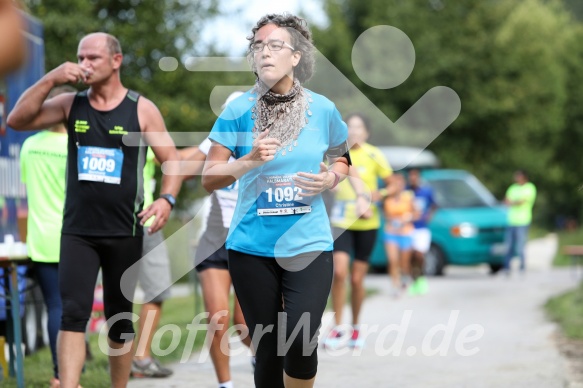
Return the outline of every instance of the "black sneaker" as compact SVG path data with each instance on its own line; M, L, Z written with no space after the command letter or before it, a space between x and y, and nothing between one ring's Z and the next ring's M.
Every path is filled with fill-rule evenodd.
M131 376L137 378L163 378L168 377L174 373L171 369L163 367L156 359L150 358L149 362L144 365L141 361L133 360L131 368Z

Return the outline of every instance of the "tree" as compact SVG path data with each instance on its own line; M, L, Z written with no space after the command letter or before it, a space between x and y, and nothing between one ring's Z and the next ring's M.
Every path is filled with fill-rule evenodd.
M28 0L27 3L32 14L42 20L45 30L46 66L49 70L66 61L76 61L76 51L79 40L89 32L101 31L113 34L120 40L124 54L124 62L121 73L124 84L128 87L138 91L154 101L166 115L168 127L173 131L193 131L192 122L202 115L197 103L203 99L191 92L202 88L182 65L174 71L166 72L159 70L159 60L164 57L176 58L179 62L184 57L196 54L193 48L200 31L200 27L205 17L210 17L215 12L216 1L187 2L180 0L155 1L123 0L113 2L101 0L64 2L57 0Z
M583 103L583 88L579 87L583 84L583 48L580 43L583 39L583 25L579 24L567 43L569 55L565 57L565 65L568 73L567 94L565 109L565 128L560 137L556 138L558 145L552 149L553 155L550 167L558 177L554 183L552 199L555 206L556 213L563 217L583 220L583 181L581 177L582 165L580 155L583 144L583 111L581 107Z
M537 207L548 221L557 208L553 187L565 179L564 166L556 165L555 152L567 130L566 105L569 98L570 70L565 63L576 24L559 1L527 0L520 2L506 2L491 0L428 0L424 1L372 0L365 2L354 0L328 0L326 4L330 21L328 29L315 31L316 46L328 57L336 59L335 64L389 117L398 118L429 89L438 85L450 86L460 96L462 107L461 116L428 147L437 153L445 166L469 169L482 179L500 199L512 178L512 172L518 168L526 168L539 188ZM381 90L368 87L355 75L350 62L350 48L359 35L370 27L384 24L394 26L406 33L414 44L416 57L415 69L407 80L395 89ZM351 43L338 43L337 31ZM375 142L381 144L387 135L375 137Z
M234 73L198 73L188 71L183 64L189 57L208 54L195 50L195 42L199 39L202 25L217 12L217 0L188 1L180 0L147 1L143 0L120 0L116 1L94 0L73 0L65 2L61 0L24 0L30 13L41 20L44 25L46 60L46 69L51 70L66 61L76 62L76 53L79 40L88 33L101 31L113 34L120 40L124 57L121 75L124 85L139 92L156 103L164 117L169 132L209 132L216 118L209 105L209 96L216 85L247 85L253 82L250 74ZM171 71L161 71L160 62L161 58L175 58L176 69ZM180 142L179 146L197 145L197 138L186 135L179 138L193 139ZM202 195L202 190L182 190L181 197ZM84 85L75 85L81 89Z

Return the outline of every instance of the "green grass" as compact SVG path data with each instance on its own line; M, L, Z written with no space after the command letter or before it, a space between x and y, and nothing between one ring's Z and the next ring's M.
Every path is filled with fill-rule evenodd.
M45 347L32 355L25 357L24 364L24 387L45 387L49 385L49 381L52 376L52 362L49 348ZM97 335L90 335L90 345L95 359L86 363L86 367L81 380L81 385L85 388L100 388L109 385L108 361L106 356L98 351ZM9 378L1 382L0 386L8 388L17 388L16 378Z
M156 336L161 335L159 343L162 350L171 350L172 341L176 341L175 337L179 337L179 341L176 346L172 346L174 350L165 355L154 355L163 363L174 362L180 360L184 354L190 355L202 347L206 331L201 330L196 333L195 341L193 347L185 350L187 339L189 332L186 326L191 323L197 314L195 312L195 299L193 295L188 296L172 298L164 303L162 316L159 328L163 328L166 324L167 331L158 330L153 342L157 342ZM202 300L197 300L197 311L205 310L202 307ZM190 334L191 338L195 333L193 330Z
M560 325L565 335L569 338L583 340L583 282L576 289L552 298L546 303L545 308L549 316Z
M567 256L562 253L564 246L569 245L583 245L583 229L576 229L574 230L567 230L558 232L559 246L557 254L554 260L553 265L558 266L567 266L571 265L571 257Z
M171 217L162 231L167 239L166 242L170 259L170 265L173 279L179 279L178 282L188 282L192 270L194 266L194 236L196 236L200 227L195 220L185 221L175 217Z
M565 335L569 338L583 340L583 281L580 286L573 290L552 298L545 304L545 309L550 317L560 325ZM563 247L567 245L583 245L583 229L577 229L575 230L567 230L558 232L559 244L558 251L553 263L556 266L568 266L572 264L570 257L563 254Z
M528 233L528 240L530 240L545 237L548 233L549 235L549 230L535 225L531 225L529 228Z
M158 357L163 363L178 361L182 357L185 347L188 331L186 325L190 323L194 316L194 296L171 298L164 303L160 327L167 324L175 325L178 329L175 334L180 340L175 350L166 355ZM87 362L80 383L85 388L100 388L109 385L108 358L99 348L98 334L90 334L90 346L94 359ZM49 348L45 347L32 355L25 357L24 364L24 373L25 387L42 387L47 386L52 375L52 362ZM171 344L173 335L167 330L160 338L159 343L161 349L168 349ZM186 350L188 354L201 348L206 331L201 331L197 333L195 342L192 350ZM17 386L15 378L9 378L0 383L1 387L12 388Z

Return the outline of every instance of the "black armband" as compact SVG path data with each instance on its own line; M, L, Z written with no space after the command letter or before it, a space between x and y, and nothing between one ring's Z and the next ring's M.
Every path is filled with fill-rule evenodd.
M352 165L352 164L349 153L348 144L345 142L338 146L329 148L326 152L326 156L328 160L329 161L334 158L344 157L347 161L349 166Z
M346 152L342 157L346 158L348 165L349 166L353 165L352 164L350 156L349 151L346 151Z

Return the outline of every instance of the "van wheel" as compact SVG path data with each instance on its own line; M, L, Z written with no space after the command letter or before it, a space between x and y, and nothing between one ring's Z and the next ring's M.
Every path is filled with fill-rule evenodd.
M373 274L387 274L387 270L388 270L386 266L372 266L372 264L369 268L369 272Z
M495 263L491 263L489 264L490 268L490 274L494 275L495 274L500 271L503 267L503 264Z
M425 254L425 264L424 268L425 270L425 274L429 276L442 276L445 265L445 257L441 249L436 245L432 244L429 251Z

